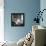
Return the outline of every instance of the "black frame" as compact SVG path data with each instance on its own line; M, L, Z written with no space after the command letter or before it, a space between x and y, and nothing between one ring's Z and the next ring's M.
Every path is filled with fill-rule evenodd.
M25 20L25 18L24 13L11 13L11 22L11 26L24 26ZM22 23L19 25L15 24L15 22L13 24L13 19L15 20L14 17L17 18L17 16L21 17L22 14L23 16L23 23ZM12 19L12 15L13 17ZM20 18L20 19L21 19L22 18Z

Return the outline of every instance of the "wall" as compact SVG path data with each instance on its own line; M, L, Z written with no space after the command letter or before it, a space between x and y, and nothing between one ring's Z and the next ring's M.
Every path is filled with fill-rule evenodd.
M3 42L4 40L4 0L0 0L0 42Z
M46 27L46 10L43 12L42 18L43 16L43 23L41 20L40 25L42 25ZM46 0L41 0L40 3L40 7L41 11L44 9L46 9L46 4Z
M17 41L21 38L25 36L28 32L32 30L32 24L36 24L33 22L34 17L38 16L36 14L34 14L40 10L40 0L4 0L4 27L5 29L4 30L5 40L10 41ZM20 12L25 13L25 26L23 27L11 27L11 13L13 13L13 12L18 13L18 12L22 13Z

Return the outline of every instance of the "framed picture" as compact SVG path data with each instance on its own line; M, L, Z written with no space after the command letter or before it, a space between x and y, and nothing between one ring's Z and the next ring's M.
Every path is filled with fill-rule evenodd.
M11 26L24 26L25 17L24 19L24 13L11 13Z

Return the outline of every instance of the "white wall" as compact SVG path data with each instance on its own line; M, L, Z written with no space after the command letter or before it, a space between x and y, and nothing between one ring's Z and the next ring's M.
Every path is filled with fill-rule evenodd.
M46 0L40 0L40 7L41 11L44 9L46 9ZM43 14L42 18L43 16L43 23L41 20L40 24L46 27L46 11L44 11Z
M0 0L0 42L3 42L4 40L4 0Z

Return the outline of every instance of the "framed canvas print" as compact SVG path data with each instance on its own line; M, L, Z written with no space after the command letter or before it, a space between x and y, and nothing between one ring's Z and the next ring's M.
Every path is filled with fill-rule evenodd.
M24 17L24 13L11 13L11 26L24 26L24 21L25 21Z

